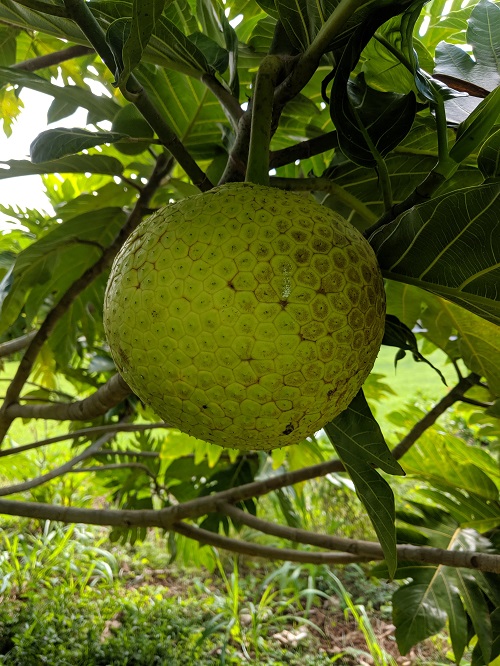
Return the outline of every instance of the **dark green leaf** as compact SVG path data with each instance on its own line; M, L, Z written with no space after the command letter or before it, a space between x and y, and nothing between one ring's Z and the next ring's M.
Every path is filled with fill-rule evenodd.
M392 601L393 605L393 619L396 629L395 635L400 652L404 655L417 643L441 631L445 625L447 616L445 611L441 607L435 591L426 584L413 584L401 587L394 593Z
M484 660L484 664L489 665L490 661L493 640L491 620L487 602L480 588L471 576L460 569L456 569L456 575L457 583L467 612L470 617L480 645L482 656Z
M485 142L481 148L478 158L478 165L485 179L490 179L500 178L500 130L496 130Z
M98 145L102 145L108 143L114 143L123 139L126 135L115 132L92 132L84 129L76 128L55 128L41 133L32 143L30 147L30 153L33 164L38 164L49 161L58 159Z
M123 172L123 167L120 161L112 157L101 155L73 155L61 159L35 164L27 160L12 160L4 162L0 162L0 180L22 176L53 173L89 173L115 175L119 175Z
M496 233L498 200L500 192L500 184L494 183L467 189L442 196L415 207L375 233L370 239L385 277L421 287L456 303L495 323L500 323L500 295L498 289L498 282L500 278L500 234Z
M133 10L131 23L128 36L125 42L122 53L123 63L123 70L121 73L121 78L125 83L129 75L141 60L144 51L149 41L154 29L155 25L162 13L166 0L133 0Z
M397 565L395 528L394 527L394 499L391 488L374 468L379 467L387 473L403 475L404 471L392 456L386 444L381 431L370 410L362 391L360 391L349 407L324 428L334 447L345 466L354 484L358 495L366 508L381 544L392 575Z

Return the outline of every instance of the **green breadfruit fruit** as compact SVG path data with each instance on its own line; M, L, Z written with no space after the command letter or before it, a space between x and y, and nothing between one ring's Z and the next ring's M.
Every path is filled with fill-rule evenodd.
M121 375L141 400L150 405L165 421L195 437L227 447L267 450L300 442L344 410L356 395L374 364L384 332L385 300L382 278L374 253L362 235L338 214L302 195L246 183L231 183L167 206L142 223L129 238L114 262L106 292L104 322L111 352Z
M134 138L148 138L152 139L154 136L154 131L145 119L133 104L128 104L120 109L114 118L112 124L112 131L122 133ZM118 142L114 145L118 151L126 155L137 155L147 150L148 144L143 142L137 143Z

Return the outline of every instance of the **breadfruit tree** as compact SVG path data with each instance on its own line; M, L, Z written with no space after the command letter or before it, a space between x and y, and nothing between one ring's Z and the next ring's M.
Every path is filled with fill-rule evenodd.
M5 133L23 110L20 95L27 88L52 96L47 130L32 139L30 159L3 161L0 179L41 174L54 215L19 207L0 206L8 227L1 238L1 355L4 359L3 405L0 412L2 479L0 513L113 527L115 538L135 539L153 525L168 531L173 552L189 540L249 555L325 564L383 561L372 572L403 581L394 598L394 620L401 652L448 625L457 662L474 635L473 664L488 664L500 654L498 417L500 413L499 263L500 251L500 4L491 0L323 0L314 4L301 0L196 0L0 0L1 98ZM429 410L406 414L401 395L399 441L385 437L371 410L390 387L371 371L380 345L393 347L396 363L408 354L422 364L436 348L444 352L457 380ZM363 541L301 529L290 498L306 494L316 478L344 479L347 472L379 540ZM109 501L107 507L70 505L75 478ZM447 410L458 405L469 434L433 425ZM308 547L278 547L245 539L245 528ZM271 497L284 524L258 517L258 498ZM86 128L56 127L79 107L88 111ZM30 436L32 424L59 422L58 434ZM408 495L392 492L406 473ZM58 441L67 443L54 460L49 453Z

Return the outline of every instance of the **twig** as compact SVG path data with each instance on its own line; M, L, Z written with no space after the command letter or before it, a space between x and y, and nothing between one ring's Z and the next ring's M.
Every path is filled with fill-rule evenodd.
M69 470L69 473L88 473L130 468L135 469L140 469L153 479L156 481L156 477L146 465L134 462L128 463L114 463L99 465L78 468Z
M8 356L21 350L27 347L36 335L36 331L32 331L32 332L11 340L4 342L0 344L0 358Z
M75 420L79 421L90 420L104 414L110 409L116 406L133 392L119 374L115 375L90 396L82 400L67 404L62 403L50 404L22 405L14 402L4 411L7 417L13 419L18 417L25 418L36 418L53 419L61 421L68 420Z
M55 443L71 439L77 439L81 437L89 437L103 433L110 432L118 433L119 432L141 432L147 430L161 428L172 428L168 423L163 423L141 424L129 424L119 423L85 428L24 445L0 451L0 458L18 454L27 451ZM136 455L140 455L139 451Z
M240 105L238 100L218 81L214 75L208 74L203 74L201 80L205 85L214 95L218 100L221 106L232 125L234 129L237 129L238 123L244 112Z
M446 411L450 406L459 401L463 401L464 395L467 391L479 382L480 378L476 373L471 373L467 377L463 377L420 421L414 426L392 451L392 455L397 459L401 458L427 429L434 424L438 417Z
M21 483L5 487L0 489L0 497L14 494L35 488L63 475L71 470L75 465L91 456L101 448L107 442L115 436L115 432L111 432L104 435L89 446L81 453L62 465L45 474Z
M277 151L271 152L270 159L270 168L276 168L289 164L299 160L306 159L338 147L338 138L336 130L334 130L312 139L303 141L294 145Z
M100 259L86 270L80 277L74 281L55 306L49 312L36 334L31 341L19 365L15 375L6 393L6 398L0 410L0 443L9 429L13 417L7 416L6 411L11 404L17 402L23 387L29 376L38 355L41 349L57 323L80 293L104 271L109 267L128 236L139 224L143 216L144 208L148 206L151 198L172 164L172 160L168 160L164 155L160 155L148 184L143 188L127 221L113 242L103 253Z
M472 398L462 397L460 400L461 402L475 406L485 409L492 407L495 404L491 402L485 402L477 400Z
M272 186L285 190L320 191L326 191L339 200L349 206L368 222L372 223L378 219L376 215L362 202L343 188L328 178L291 178L271 177L270 182Z
M56 66L66 61L74 58L92 54L94 53L94 49L83 45L75 45L65 49L29 59L15 64L10 67L11 69L32 72L48 67Z

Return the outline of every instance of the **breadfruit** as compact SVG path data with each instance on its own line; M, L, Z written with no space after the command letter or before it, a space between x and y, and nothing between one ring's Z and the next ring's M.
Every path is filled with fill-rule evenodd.
M203 440L238 449L270 449L298 443L344 410L356 395L374 364L383 337L385 305L382 277L371 246L356 229L335 212L302 195L247 183L231 183L164 207L140 225L124 244L112 267L105 298L104 323L111 352L120 374L140 399L174 427Z
M122 133L134 138L148 138L152 139L154 135L154 131L145 119L132 103L120 109L114 118L112 124L112 131ZM119 142L114 145L120 153L127 155L137 155L143 152L148 148L148 144L143 142L131 143L123 142Z

